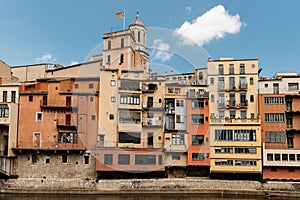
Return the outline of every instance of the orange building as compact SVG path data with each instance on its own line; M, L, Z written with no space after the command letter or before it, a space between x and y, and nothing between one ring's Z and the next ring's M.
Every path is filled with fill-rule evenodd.
M278 73L272 78L261 78L259 82L259 104L261 119L263 150L263 179L280 180L300 180L300 115L300 111L299 107L300 103L299 86L300 76L295 73Z
M94 159L91 155L91 150L95 150L97 138L97 127L98 123L97 119L99 87L99 78L87 78L79 79L42 79L33 84L23 84L20 88L20 104L18 134L18 144L14 151L18 154L18 161L24 167L18 167L17 174L21 177L65 177L70 178L83 177L94 177L95 171L95 163ZM45 170L35 170L38 168L45 168ZM91 170L82 170L86 168Z
M204 86L200 87L195 86L188 88L187 97L187 122L188 144L188 158L187 175L209 175L209 169L210 163L209 154L210 150L209 135L209 104L208 100L209 96L207 91L207 87Z

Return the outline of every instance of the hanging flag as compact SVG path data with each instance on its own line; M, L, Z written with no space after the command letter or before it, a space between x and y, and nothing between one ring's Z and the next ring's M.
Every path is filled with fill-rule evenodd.
M116 15L116 17L120 18L124 18L124 10L123 10L119 12L118 12L114 15Z

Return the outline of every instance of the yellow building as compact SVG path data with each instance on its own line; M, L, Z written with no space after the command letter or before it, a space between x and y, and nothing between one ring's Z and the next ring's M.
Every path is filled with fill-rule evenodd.
M261 138L260 119L258 115L258 59L235 60L229 58L223 59L217 60L208 60L208 81L210 96L210 101L209 105L210 111L210 148L211 153L210 170L212 174L223 173L236 173L245 174L254 173L258 175L262 173L261 142Z

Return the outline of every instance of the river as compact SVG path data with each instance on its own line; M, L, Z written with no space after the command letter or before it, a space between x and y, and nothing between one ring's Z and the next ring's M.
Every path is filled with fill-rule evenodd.
M156 194L124 195L68 195L38 194L34 195L30 194L0 194L0 199L3 200L60 200L161 200L159 199L168 200L199 200L197 199L206 200L233 200L231 199L238 200L256 200L273 199L282 200L287 198L263 197L231 196L222 196L203 194ZM291 200L291 198L288 199Z

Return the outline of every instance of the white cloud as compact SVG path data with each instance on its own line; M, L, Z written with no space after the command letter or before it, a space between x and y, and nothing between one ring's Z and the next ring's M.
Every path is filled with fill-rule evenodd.
M191 23L186 21L180 27L176 29L174 33L181 37L182 44L187 45L192 45L196 44L201 46L210 42L211 40L216 39L224 38L226 34L238 34L243 24L240 20L240 16L238 14L233 16L228 13L225 9L223 5L218 5L205 13L201 16L200 16L195 20Z
M55 59L52 54L48 53L47 53L43 55L42 56L35 59L35 62L42 63L49 63L54 62L56 61L56 57Z
M190 12L192 12L192 8L190 6L186 6L185 9L185 11L189 13Z
M169 44L163 42L163 40L159 39L157 39L153 41L153 53L155 54L154 59L164 61L162 62L170 60L172 58L173 54L169 52L170 46Z
M71 65L75 65L80 64L76 61L70 61L70 67Z

